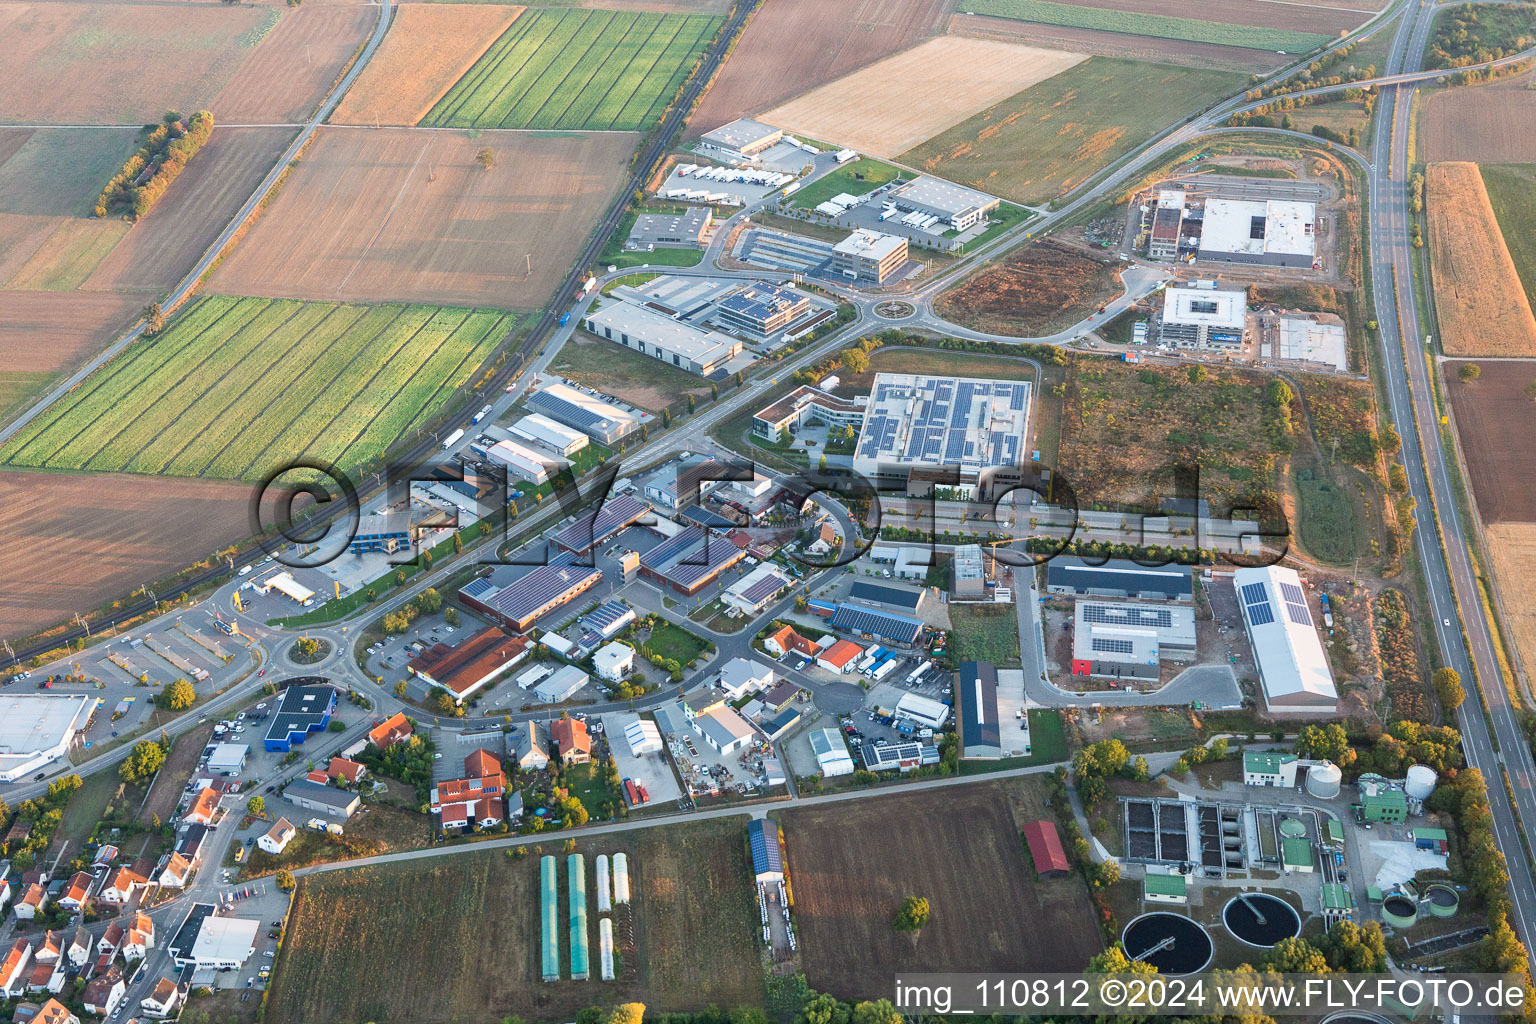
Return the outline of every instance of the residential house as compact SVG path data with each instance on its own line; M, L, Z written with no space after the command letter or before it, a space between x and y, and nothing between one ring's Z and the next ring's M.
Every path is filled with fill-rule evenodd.
M66 958L70 966L77 971L85 967L90 961L93 951L93 940L88 931L82 925L77 927L70 942L65 951Z
M124 867L117 869L98 894L98 899L103 902L122 906L130 902L149 885L149 878L134 867Z
M758 662L744 658L734 658L721 669L719 676L719 685L724 692L727 700L733 701L748 693L761 692L768 689L772 685L773 673L771 668Z
M188 884L195 870L194 866L188 858L179 853L173 852L162 869L158 878L159 885L171 888L182 888Z
M591 742L586 723L582 720L571 718L561 718L550 723L550 735L562 762L567 765L572 764L588 763L591 758Z
M93 876L83 870L74 874L69 880L64 890L59 896L57 901L60 906L72 911L77 911L84 907L88 899L90 888L93 882Z
M383 750L408 737L413 733L413 726L403 713L396 713L383 721L368 732L367 737L370 743Z
M539 723L530 720L524 726L516 729L513 762L517 769L534 771L546 769L549 761L547 750L548 742Z
M121 971L115 965L105 974L90 981L85 988L82 999L85 1010L104 1019L114 1013L126 994L126 988Z
M211 787L207 787L198 792L183 817L184 820L205 825L212 825L214 816L218 808L220 797L219 791Z
M154 945L154 925L152 919L146 914L141 912L133 915L127 926L121 951L125 959L131 961L143 959Z
M157 1019L164 1019L173 1016L182 998L182 993L170 978L161 978L150 994L141 1000L141 1010L145 1016Z
M105 930L101 938L97 943L97 950L98 954L109 956L114 955L121 946L125 933L123 925L116 921L112 921Z
M24 920L33 920L37 914L46 909L48 898L46 891L42 884L34 882L29 885L21 900L16 905L15 910L16 918Z
M80 1020L56 999L50 998L38 1008L37 1012L32 1015L28 1024L80 1024ZM17 1020L21 1020L19 1006Z
M63 955L64 949L64 941L61 933L48 929L33 952L34 960L39 963L54 964L59 962Z
M792 626L786 624L780 627L764 639L764 646L767 651L777 657L781 657L792 651L813 657L817 652L816 646L810 641L796 632Z
M256 844L262 851L274 855L281 855L298 831L286 817L281 817L267 833L257 839Z
M766 708L774 712L781 711L796 699L799 693L799 687L794 683L787 681L782 681L769 690L762 700Z
M306 773L305 779L318 785L324 786L329 784L330 778L326 772L319 769L315 769Z
M0 965L0 995L8 999L22 994L25 990L28 977L27 969L31 961L32 945L26 938L16 939Z
M329 780L340 779L348 785L356 785L367 772L366 767L360 763L343 757L333 757L330 762L326 773Z
M12 894L10 882L7 878L0 877L0 915L3 915L4 908L9 904Z
M42 993L57 994L62 991L66 980L66 974L62 965L57 961L50 963L40 963L35 960L25 989L30 993Z
M505 778L501 763L487 750L477 749L464 759L464 778L444 781L434 786L431 802L431 811L439 815L443 828L486 828L502 823L505 819L504 799L506 792Z

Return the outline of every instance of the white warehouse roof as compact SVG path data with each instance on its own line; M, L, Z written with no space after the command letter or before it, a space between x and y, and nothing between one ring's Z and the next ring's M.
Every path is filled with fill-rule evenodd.
M947 719L951 708L942 702L913 693L907 693L902 696L895 707L897 713L936 729L942 726Z
M1320 638L1310 613L1301 579L1294 570L1274 565L1260 568L1240 568L1233 573L1233 583L1244 618L1267 703L1272 712L1315 712L1336 710L1338 693Z
M1170 287L1165 290L1163 317L1165 323L1202 326L1243 331L1246 319L1246 293L1241 290L1217 290L1210 288L1180 288Z
M1315 204L1303 202L1271 200L1263 202L1211 198L1205 204L1200 250L1218 253L1236 253L1254 256L1266 254L1279 255L1313 256L1315 247L1312 227L1315 220ZM1259 223L1263 224L1262 231L1256 229Z
M612 330L617 342L621 333L702 364L711 364L728 357L740 344L723 333L702 329L633 303L620 300L585 315L585 321L593 326Z
M527 440L545 444L561 452L574 451L585 447L589 440L586 435L564 426L549 418L540 414L535 413L523 417L510 428L514 434Z
M835 253L865 258L877 261L882 260L906 244L907 238L873 231L860 229L853 232L832 248Z
M633 755L637 757L645 753L660 751L663 745L657 725L654 721L639 719L626 726L624 732L626 741Z
M822 773L828 776L851 774L854 769L853 759L841 735L836 729L822 728L810 732L808 737Z

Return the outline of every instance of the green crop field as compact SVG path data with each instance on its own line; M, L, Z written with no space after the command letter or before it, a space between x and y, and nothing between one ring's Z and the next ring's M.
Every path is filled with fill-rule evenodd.
M1249 83L1245 74L1096 56L992 106L900 156L900 163L1025 204L1043 201L1067 192L1153 135L1213 101L1241 92Z
M516 319L504 311L398 304L380 306L213 296L198 301L155 338L134 345L21 432L0 453L11 466L245 479L258 478L301 455L329 460L344 469L368 462L414 432L482 365Z
M420 122L424 125L442 127L643 130L655 125L723 21L715 16L625 12L590 9L535 9L520 16Z
M1114 32L1159 38L1268 50L1281 50L1291 53L1302 53L1332 41L1332 37L1321 34L1091 7L1083 7L1046 0L974 0L966 6L975 13L1052 25Z
M1499 226L1529 301L1536 308L1536 164L1492 164L1481 166L1482 177Z

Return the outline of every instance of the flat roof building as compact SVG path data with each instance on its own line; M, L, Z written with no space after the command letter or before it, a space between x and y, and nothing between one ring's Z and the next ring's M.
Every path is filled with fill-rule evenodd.
M908 256L908 240L904 237L860 229L833 246L830 267L832 273L847 279L882 283L906 263Z
M573 665L565 665L534 687L533 692L539 702L549 704L558 704L572 697L589 681L590 677L580 669Z
M1312 268L1315 252L1315 205L1307 202L1272 200L1262 202L1213 198L1206 201L1198 257L1202 260L1239 264L1305 268Z
M896 717L909 719L919 724L936 730L942 728L948 719L951 710L950 706L940 701L911 692L902 695L895 708ZM995 702L995 669L992 675L994 700Z
M324 814L332 814L347 818L355 812L360 802L360 796L355 793L303 778L287 784L282 796L301 808Z
M754 733L753 726L731 707L721 706L697 716L693 722L707 744L723 755L727 755L750 744Z
M954 692L961 719L961 757L968 759L998 759L1002 757L1002 750L997 695L997 675L995 666L990 662L969 661L961 664L958 670L958 681Z
M0 696L0 782L17 781L67 753L77 734L87 723L97 704L96 698L82 695L52 695L15 693Z
M325 731L337 705L337 691L329 685L294 683L284 690L265 737L265 750L273 752L289 752L294 744L302 744L309 734Z
M951 564L953 576L953 592L955 597L972 599L984 597L986 592L986 579L984 555L979 545L970 544L957 546L953 553Z
M1169 260L1177 257L1181 239L1185 199L1185 192L1178 190L1163 190L1159 194L1153 211L1149 237L1149 255L1152 259Z
M1187 878L1181 874L1167 874L1148 872L1144 880L1144 899L1148 902L1183 904L1187 902Z
M558 422L581 431L600 444L612 447L621 439L639 428L641 422L637 416L608 402L563 383L552 383L529 394L525 400L528 408L545 415Z
M717 153L731 160L746 161L777 144L784 136L783 130L748 118L740 118L707 132L699 138L699 148L706 152Z
M703 376L715 373L741 352L742 342L720 332L700 328L643 306L618 300L586 314L583 327L592 334L610 340L680 369Z
M913 644L923 632L924 624L921 620L881 609L854 603L837 604L829 622L835 628L863 636L903 644Z
M511 476L523 479L536 486L546 483L568 464L564 459L510 440L501 440L485 449L487 458L506 467Z
M1000 202L998 198L983 192L940 179L927 176L920 176L910 182L899 186L887 193L886 198L901 208L937 216L952 230L963 231L978 223L988 212L997 208Z
M210 914L202 919L189 949L171 951L178 966L206 970L229 970L242 966L255 952L256 937L262 923L258 920L238 918L220 917Z
M1086 599L1075 602L1075 631L1080 633L1095 627L1117 627L1148 630L1155 632L1160 648L1193 651L1196 647L1195 613L1193 608L1175 604L1145 604Z
M1273 358L1289 362L1324 365L1340 373L1348 371L1348 347L1345 327L1338 317L1327 314L1310 315L1283 315L1276 318Z
M1116 679L1156 680L1160 677L1161 654L1157 630L1153 629L1100 624L1086 624L1074 629L1071 674Z
M514 435L561 456L568 457L585 448L590 443L587 435L559 423L541 414L534 413L523 417L509 428Z
M767 285L748 287L728 296L717 304L713 318L722 325L764 338L778 333L807 313L810 307L810 298L787 288Z
M363 516L359 518L357 529L348 545L349 553L355 555L377 552L392 553L410 548L414 541L416 532L414 518L409 512L389 512Z
M752 428L755 435L768 439L777 439L783 431L802 426L810 420L819 420L835 427L862 426L865 414L864 405L837 397L810 385L802 385L754 414Z
M461 600L472 609L491 617L513 632L526 633L541 617L573 599L597 584L602 576L598 569L575 564L575 555L565 554L552 558L550 562L514 579L495 573L472 581L459 591Z
M626 248L631 250L649 247L672 248L703 248L705 236L712 225L713 210L707 206L688 207L682 214L644 213L638 215L626 241Z
M1190 566L1174 564L1159 566L1144 566L1128 559L1109 559L1101 564L1091 564L1076 556L1058 556L1047 563L1047 590L1052 593L1189 602L1193 600L1193 573Z
M721 597L724 602L744 615L749 616L759 614L775 597L792 584L790 579L768 564L761 564L730 587Z
M1329 663L1309 609L1301 578L1294 570L1276 565L1259 568L1238 568L1233 574L1233 586L1238 599L1266 702L1271 713L1333 713L1337 710L1338 694Z
M1192 287L1169 287L1165 289L1159 336L1161 342L1175 348L1194 348L1233 351L1241 349L1246 333L1246 292L1241 290L1217 290L1212 282L1201 282Z

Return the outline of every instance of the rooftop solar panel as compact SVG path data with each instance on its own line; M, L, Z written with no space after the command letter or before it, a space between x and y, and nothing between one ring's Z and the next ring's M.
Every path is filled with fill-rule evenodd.
M1261 582L1245 584L1241 589L1244 602L1249 603L1268 602L1268 594L1265 585Z
M1278 583L1282 596L1285 601L1305 605L1306 601L1304 593L1300 587L1292 583L1280 581Z
M1275 621L1272 608L1267 598L1262 601L1245 605L1251 626L1256 626L1268 624Z
M1309 627L1313 625L1307 605L1287 601L1285 604L1288 616L1293 623Z

